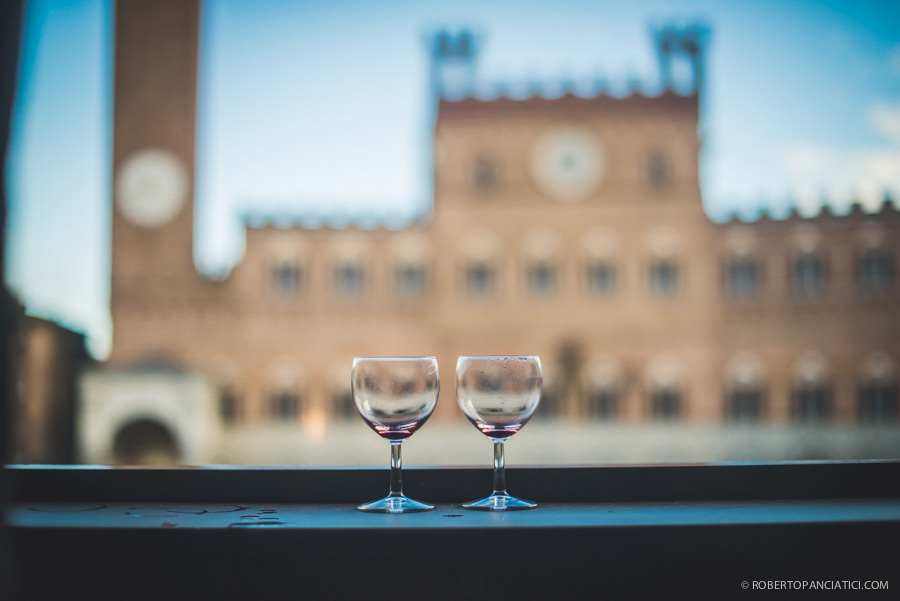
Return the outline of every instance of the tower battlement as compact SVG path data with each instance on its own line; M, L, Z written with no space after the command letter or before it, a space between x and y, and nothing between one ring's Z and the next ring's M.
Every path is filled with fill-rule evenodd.
M682 26L671 24L652 28L650 34L658 61L659 77L657 81L643 81L628 75L624 88L616 90L603 78L595 77L586 85L577 85L571 77L555 82L528 81L524 82L500 81L481 81L478 77L478 61L481 44L479 37L469 30L453 32L442 30L427 38L431 63L431 89L434 97L442 101L457 101L474 98L488 100L508 98L523 99L540 98L555 100L560 97L575 96L583 98L605 97L657 96L671 93L683 96L701 96L705 82L705 59L711 30L702 23L692 23Z

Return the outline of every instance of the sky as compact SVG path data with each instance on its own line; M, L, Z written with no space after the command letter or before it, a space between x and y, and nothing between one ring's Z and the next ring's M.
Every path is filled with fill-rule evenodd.
M711 29L702 120L701 184L706 211L717 221L734 212L750 219L764 206L781 215L793 204L813 215L824 198L841 209L854 199L874 207L887 190L900 197L900 2L864 0L805 1L801 0L540 0L522 1L339 0L205 0L202 11L197 149L195 258L200 269L211 275L226 273L243 253L243 215L263 213L323 221L370 214L401 221L427 212L432 199L428 176L432 106L426 38L441 28L474 30L479 40L478 78L485 90L495 81L540 81L549 89L566 78L580 85L602 76L615 91L634 78L652 87L659 75L649 33L651 24L702 21ZM27 3L18 91L8 165L7 283L31 313L88 334L89 349L100 359L110 350L109 259L111 191L112 21L111 0L33 0Z

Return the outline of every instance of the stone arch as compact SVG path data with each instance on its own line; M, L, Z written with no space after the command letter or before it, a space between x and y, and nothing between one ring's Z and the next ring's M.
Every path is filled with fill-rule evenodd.
M182 452L178 441L173 431L160 421L152 418L142 417L130 421L122 425L114 434L112 447L115 463L127 465L174 465L180 463Z

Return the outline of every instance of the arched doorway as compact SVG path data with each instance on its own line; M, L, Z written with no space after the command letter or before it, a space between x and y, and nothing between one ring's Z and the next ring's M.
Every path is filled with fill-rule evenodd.
M119 431L115 438L113 448L115 459L115 463L129 465L173 465L179 463L180 452L174 437L170 430L158 422L149 420L140 420L127 425Z

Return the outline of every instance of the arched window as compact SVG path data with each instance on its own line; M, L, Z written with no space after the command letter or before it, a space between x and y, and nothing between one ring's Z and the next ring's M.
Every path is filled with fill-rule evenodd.
M662 298L669 298L675 296L680 286L681 272L678 257L681 244L680 238L676 232L669 228L661 227L653 230L648 234L647 242L650 253L650 258L648 268L648 286L651 293L655 296Z
M543 229L537 229L529 232L525 237L524 242L526 291L533 297L547 297L555 294L559 286L559 276L557 267L558 259L559 242L556 234L549 230Z
M608 296L615 290L617 277L615 265L608 261L593 259L587 264L585 272L585 285L587 292L593 296Z
M824 291L827 275L825 258L817 252L801 252L793 257L791 264L791 280L793 289L797 292L804 295L815 295Z
M754 257L750 256L732 256L726 264L725 269L726 287L731 296L738 298L745 298L753 296L756 292L759 286L760 276L760 268L758 260Z
M425 268L422 264L414 263L404 263L396 266L395 271L395 287L400 298L404 300L417 300L425 297L426 281L426 272Z
M290 357L285 357L275 363L269 371L270 384L268 402L268 411L271 420L279 422L293 422L298 420L301 414L301 392L303 380L299 366L295 364L294 359Z
M679 418L684 410L683 388L684 370L681 362L671 356L665 355L656 358L648 364L645 375L648 394L648 409L649 417L656 421L673 421Z
M680 416L681 408L681 394L678 389L669 387L659 387L651 391L650 402L651 417L657 421L674 421Z
M371 253L365 237L360 232L350 231L337 233L330 241L331 247L330 251L332 264L331 282L334 294L339 300L356 301L364 298L368 286L367 273L367 258Z
M760 286L762 273L761 263L757 250L758 244L755 232L745 226L731 226L725 233L726 253L723 263L723 278L725 293L732 298L745 298L753 296Z
M868 423L885 424L895 422L898 417L898 389L896 372L893 362L885 353L874 353L864 360L858 394L858 411L860 420Z
M554 265L545 261L535 261L529 264L527 271L528 290L531 295L536 296L550 296L556 291L557 285L557 271Z
M647 183L652 189L661 190L667 187L670 181L669 165L666 156L660 151L654 150L647 154L645 162L645 178Z
M621 370L617 362L610 358L597 358L590 362L585 369L585 413L588 418L598 420L614 420L620 416L621 408L621 383L622 379Z
M826 421L831 417L831 399L830 386L828 382L828 368L824 357L817 353L807 353L795 364L794 386L792 404L792 413L795 421L805 423L812 423Z
M427 238L417 233L400 233L392 242L391 249L393 260L393 288L397 297L401 301L420 301L426 297L429 284L429 271L427 267L429 259L429 247Z
M499 276L497 269L499 242L493 234L486 232L475 232L466 238L463 245L464 257L462 280L463 289L469 297L479 299L492 297L497 293Z
M886 382L874 380L869 380L862 383L859 392L859 414L862 421L873 423L888 423L896 421L898 413L898 390L896 382Z
M759 387L736 384L729 392L729 420L737 422L755 422L762 420L762 412L763 400L762 391Z
M822 246L821 235L817 228L809 224L804 224L797 227L793 233L793 243L794 247L790 260L789 271L792 289L797 293L803 296L816 296L824 292L827 282L827 261Z
M292 298L301 294L306 286L305 259L308 249L307 243L305 239L292 236L274 236L266 243L267 269L265 285L270 293L277 297Z
M361 263L348 261L339 262L335 267L334 276L334 285L335 291L339 297L346 299L356 299L362 297L364 291L365 281L365 274L364 269Z
M856 261L856 273L858 285L861 291L866 293L877 292L893 288L895 281L895 267L894 254L891 248L886 245L887 233L882 224L874 221L870 221L862 225L858 233L858 247Z
M296 390L286 389L275 389L270 398L270 414L275 421L284 422L289 422L296 421L299 415L299 407L300 401L299 396Z
M497 186L499 182L499 178L498 169L495 161L490 158L483 156L479 156L474 161L472 165L472 184L476 191L483 193L487 193L493 191Z
M869 248L862 251L857 258L857 278L859 286L863 291L871 292L889 289L894 284L894 263L893 256L884 248Z
M794 417L796 421L803 422L815 422L824 421L829 418L830 410L830 398L828 388L822 383L817 383L803 382L794 390Z
M491 296L495 293L496 285L496 275L494 266L486 261L477 261L471 263L466 266L465 277L465 285L467 293L473 297L487 297Z
M728 420L738 422L753 422L761 420L764 415L764 400L763 393L764 369L761 361L754 355L747 353L738 353L727 366L725 393L725 415Z
M300 292L302 285L302 278L303 274L301 268L297 264L290 262L280 262L273 266L271 272L271 288L277 295L284 296L295 296Z
M613 294L618 284L617 262L616 257L617 244L615 236L609 231L604 228L595 228L588 232L583 241L584 250L583 273L584 292L588 295L594 297L604 297Z
M653 294L659 297L668 297L672 296L676 293L679 283L679 272L678 265L670 258L655 258L650 262L649 280L650 288Z

